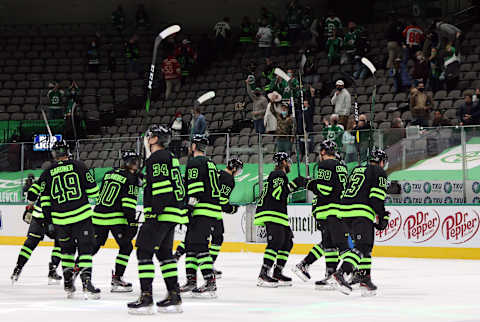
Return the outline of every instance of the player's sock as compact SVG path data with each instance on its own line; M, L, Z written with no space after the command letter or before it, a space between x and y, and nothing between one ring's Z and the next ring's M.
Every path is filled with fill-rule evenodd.
M211 276L213 276L213 262L209 252L201 252L203 253L198 253L197 256L198 266L202 273L202 274L206 280L207 279Z
M196 254L193 252L187 252L186 254L185 263L186 273L187 277L189 275L196 276L196 274L198 267L198 262Z
M277 257L277 251L276 251L272 249L266 248L264 254L263 261L263 265L270 268L272 267Z
M285 267L287 260L288 262L289 253L291 252L283 250L279 250L276 257L276 264L277 266L282 268Z
M221 247L221 245L211 244L209 248L209 251L212 258L214 264L219 254Z
M138 269L141 288L142 293L147 292L152 293L152 285L155 274L155 268L152 259L139 259L138 262Z
M61 248L59 247L53 247L51 255L51 263L57 268L60 263L62 255L61 254Z
M325 249L325 259L327 270L329 269L333 271L335 271L338 265L339 261L339 253L338 249L332 248L330 249Z
M167 285L167 290L171 291L176 289L178 284L178 272L177 263L176 259L169 259L164 261L163 262L162 260L160 268L161 266L162 275L165 281L166 287Z
M23 245L19 254L17 262L17 266L19 266L20 268L24 268L23 267L30 258L32 254L33 250L28 247L24 245Z
M325 256L325 252L320 245L314 245L308 254L303 260L304 264L308 265L312 265L312 264L323 256Z
M116 258L115 265L115 276L119 276L119 277L123 276L125 271L128 264L129 258L130 257L129 255L121 254L119 253Z

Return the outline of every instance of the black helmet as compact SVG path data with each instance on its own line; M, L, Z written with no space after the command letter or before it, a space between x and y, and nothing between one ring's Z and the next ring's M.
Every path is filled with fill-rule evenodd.
M337 147L337 145L333 140L327 139L323 141L322 141L320 145L320 151L325 150L327 154L331 155L335 155Z
M372 162L380 163L382 161L386 162L388 161L388 157L386 153L382 150L379 148L374 146L370 152L370 156L369 160Z
M281 161L286 161L289 163L291 163L292 162L288 154L289 153L283 152L278 152L274 154L273 159L274 163L278 166L283 162Z
M130 166L132 163L133 162L137 162L140 160L140 156L133 150L126 150L122 151L122 159L124 163L126 166Z
M191 143L196 145L196 149L200 151L205 152L208 145L209 145L209 141L207 137L204 135L197 134L192 137Z
M236 157L232 157L228 162L227 167L231 170L236 169L236 175L240 175L243 171L243 163L240 159Z
M53 158L55 158L66 157L64 156L70 157L71 154L70 153L68 144L63 140L59 140L61 141L56 141L53 145L51 149L52 154Z
M171 133L169 128L162 125L155 124L150 126L146 133L147 138L157 137L158 139L157 145L158 144L164 146L162 147L167 147L170 142L171 137Z

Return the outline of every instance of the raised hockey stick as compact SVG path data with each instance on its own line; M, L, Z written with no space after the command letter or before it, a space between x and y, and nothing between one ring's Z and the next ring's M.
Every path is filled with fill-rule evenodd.
M300 170L300 159L299 155L300 147L298 139L296 133L297 129L296 128L296 124L295 109L294 104L293 91L291 91L290 101L291 105L293 122L293 130L296 147L297 171L299 177L301 175ZM275 68L274 73L278 76L280 77L288 83L290 82L291 78L291 77L286 74L283 70L279 68Z
M81 159L79 157L78 141L77 130L76 131L75 115L76 107L77 105L75 101L72 106L71 115L71 119L74 136L75 150L76 158L77 160Z
M374 114L375 100L377 83L376 80L376 74L375 76L376 69L374 65L373 65L371 61L364 57L361 57L361 62L369 69L372 74L374 81L374 86L372 94L372 101L370 111L370 118L369 123L370 127L369 134L369 153L372 149L373 145L373 124Z
M215 97L215 93L214 91L210 91L200 96L195 102L195 106L198 106L211 99Z
M158 48L160 44L163 40L171 35L180 31L181 27L177 25L173 25L161 31L155 39L153 53L152 60L147 88L147 96L145 104L145 111L149 112L151 101L151 96L154 77L155 67Z
M309 173L309 161L308 140L308 134L306 128L306 124L304 110L304 100L303 85L302 76L304 72L304 67L306 63L307 60L305 54L302 54L299 66L299 71L298 69L299 77L299 84L300 88L301 100L300 105L301 103L302 120L303 126L305 157L305 161L306 177L308 178L310 174Z

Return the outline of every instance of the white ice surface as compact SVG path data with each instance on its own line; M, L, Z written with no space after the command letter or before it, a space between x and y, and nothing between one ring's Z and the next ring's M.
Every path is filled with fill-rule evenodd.
M97 301L84 301L79 291L74 300L67 300L62 286L47 286L47 275L50 247L38 247L23 270L19 282L12 287L9 278L15 264L20 246L0 246L0 322L40 321L57 322L132 321L219 321L223 322L236 321L338 321L347 322L380 321L384 322L403 321L480 321L480 261L377 258L373 259L374 271L373 280L379 288L378 296L363 299L357 289L350 297L333 291L315 291L312 283L303 283L294 276L294 286L289 288L267 289L256 288L256 280L263 254L247 253L221 253L216 266L223 271L224 277L218 281L219 298L214 300L185 298L183 304L184 313L167 315L159 313L153 316L132 316L127 313L126 303L137 298L139 291L139 284L136 271L137 261L133 253L124 279L134 282L134 292L123 294L109 292L110 275L116 251L112 249L102 249L94 259L94 284L102 289L102 299ZM158 301L164 297L165 287L158 268L154 286L154 298ZM324 273L324 263L322 259L312 266L313 281L321 278ZM287 264L287 275L293 275L289 269L303 257L298 255L292 255ZM180 261L180 283L184 282L184 261ZM82 288L77 280L77 289Z

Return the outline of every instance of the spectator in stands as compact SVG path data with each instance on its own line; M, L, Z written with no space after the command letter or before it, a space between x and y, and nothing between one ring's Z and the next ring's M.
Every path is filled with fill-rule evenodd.
M255 33L254 29L254 25L250 22L250 18L248 16L244 16L241 23L240 27L240 31L239 40L240 45L248 47L254 42L254 33Z
M97 73L99 70L99 62L100 64L99 57L99 52L97 46L96 40L92 40L90 44L89 48L87 52L88 66L88 71Z
M353 129L355 125L355 121L353 117L351 115L348 119L347 126L346 130L343 133L342 137L342 141L343 151L345 155L344 159L347 163L355 160L356 149L355 140L355 136L353 132Z
M265 66L262 72L261 79L262 86L264 83L265 85L264 89L267 93L271 92L270 85L272 81L276 77L274 72L275 68L275 66L272 60L268 57L266 58L265 59Z
M114 12L112 12L112 23L115 28L120 32L121 32L124 30L125 26L125 16L122 5L120 4Z
M149 26L149 19L147 13L146 15L144 4L139 4L137 5L136 18L136 24L137 28L143 29Z
M369 144L370 129L371 129L370 125L368 121L367 115L363 114L362 113L359 117L358 124L354 127L352 132L355 136L358 129L359 133L359 143L360 157L361 161L362 161L366 160Z
M183 143L187 138L189 133L188 124L183 120L181 112L177 112L174 119L170 125L171 132L172 134L172 138L171 142L169 146L174 154L178 157L182 155L182 153L185 149Z
M430 30L431 32L435 32L439 35L439 39L442 40L446 39L448 42L453 43L456 41L457 35L462 33L461 29L453 25L446 22L439 20L437 20L432 23ZM442 47L446 45L445 43L441 43L437 46Z
M215 24L214 28L216 44L216 48L217 54L221 57L228 56L228 50L229 42L231 35L230 17L226 17L222 20Z
M128 42L125 43L125 58L127 59L128 65L127 71L129 72L133 72L140 73L140 66L138 61L139 59L139 54L138 39L137 35L135 35L130 38Z
M460 62L459 57L457 54L457 48L453 44L449 43L446 47L444 57L444 70L445 68L444 75L447 92L448 91L454 90L458 84L460 75ZM460 35L457 36L460 37Z
M193 114L191 130L191 137L198 134L199 135L205 135L207 129L206 120L204 116L200 111L200 107L195 107L193 110Z
M412 116L412 125L418 125L422 127L427 127L429 124L430 114L433 107L433 99L431 96L424 93L425 87L423 82L418 82L417 88L412 88L410 92L410 109Z
M359 55L364 56L360 53L357 53L357 43L363 32L363 28L357 26L355 22L351 21L348 24L348 29L344 36L343 41L343 48L344 52L341 60L341 64L345 64L349 62L352 62L355 55Z
M260 25L256 35L257 43L258 41L258 46L263 52L264 57L270 57L271 55L271 48L273 37L273 33L271 28L267 23L265 19L263 19Z
M257 88L253 91L247 80L245 80L247 93L253 103L252 114L255 129L257 133L261 134L265 133L264 118L268 103L267 98L262 94L261 88Z
M275 134L277 130L277 117L281 112L281 104L282 96L278 92L274 91L267 95L268 99L268 103L264 118L265 133L270 134Z
M406 136L404 124L401 118L397 117L392 120L391 127L383 130L384 142L385 147L389 147L394 144L398 142Z
M287 5L286 22L288 26L289 43L293 43L298 40L301 28L303 8L300 5L298 0L291 0Z
M274 14L265 7L261 7L260 12L260 16L257 21L259 25L263 20L265 20L267 25L273 26L275 24L276 20Z
M312 85L318 83L320 80L320 76L317 72L317 69L315 61L315 57L309 48L304 53L306 57L306 61L302 75L304 84L307 85Z
M437 48L434 47L432 42L433 37L433 33L428 33L425 40L423 50L423 55L427 60L429 65L428 81L427 83L430 89L434 92L439 91L442 87L442 81L439 79L442 73L442 69L443 63L440 57L439 57Z
M473 96L470 92L464 95L464 103L460 107L460 125L476 125L480 124L480 110L479 101L473 102Z
M387 43L388 58L386 68L389 69L393 68L393 64L396 59L401 57L402 52L401 48L401 44L403 41L402 32L404 28L402 24L398 18L398 16L394 11L390 15L390 20L391 22L388 27L385 36Z
M63 119L64 116L63 111L64 107L62 104L62 100L65 94L63 90L59 88L59 84L55 82L51 82L49 85L49 89L47 95L49 103L48 108L48 118L52 120L53 119Z
M315 107L316 89L310 85L307 85L309 89L304 98L303 107L303 114L305 118L306 131L309 132L313 132L313 117L315 109Z
M290 35L290 31L288 23L284 22L277 21L276 25L272 31L274 38L273 42L274 42L276 46L280 49L280 54L283 55L287 55L292 44L292 40Z
M67 99L67 103L65 111L65 118L70 118L73 107L75 103L79 104L80 93L80 89L78 85L75 80L71 80L71 83L67 90L66 95Z
M324 118L324 127L322 131L322 134L325 139L329 139L335 141L337 144L338 149L341 150L342 148L342 141L344 130L344 129L343 125L338 123L339 121L339 116L336 114L332 114L329 120L326 118Z
M284 81L284 90L282 96L286 98L293 96L295 102L299 102L301 95L300 87L299 82L296 77L296 75L292 69L288 69L287 71L287 75L291 78L289 82ZM301 104L296 104L297 107Z
M408 65L407 67L408 59L408 48L403 44L403 58L401 59L399 58L395 59L394 63L393 68L389 70L389 77L392 77L394 82L394 89L395 93L406 92L410 88L412 84L412 80L408 70Z
M331 38L333 35L333 31L336 30L337 32L343 28L340 18L335 15L334 11L329 11L328 16L324 21L324 31L325 39Z
M410 57L415 57L415 53L423 48L420 46L423 44L424 38L424 33L421 27L418 26L415 21L412 21L403 31L402 33L405 38L405 43L409 49Z
M184 83L185 79L190 75L195 66L197 57L195 52L191 45L190 39L184 38L180 45L176 47L175 54L176 58L180 64L181 68L182 83Z
M168 57L163 60L161 69L164 75L165 85L165 99L168 99L172 91L179 92L181 85L181 78L182 76L181 71L181 67L178 61L172 53Z
M426 83L430 73L429 68L429 64L425 58L425 57L422 51L418 51L416 54L416 57L412 74L412 78L418 82L419 81Z
M311 41L312 37L312 32L311 27L314 20L313 17L313 11L311 7L310 6L306 6L303 10L301 21L301 34L302 32L301 38L304 43L305 44ZM311 43L307 45L307 46L312 44Z
M434 113L432 125L432 127L450 126L452 125L451 121L444 116L445 115L440 112L442 111L436 110Z
M342 125L345 129L351 110L351 96L347 89L344 88L344 82L341 80L336 80L336 90L333 97L331 98L331 102L334 106L334 114L336 114L340 117L338 123Z
M288 83L279 76L277 76L273 78L270 84L269 89L278 93L283 97L286 97L285 93L284 93L288 84Z
M341 37L337 36L337 30L333 29L332 33L331 31L331 36L327 39L326 46L328 60L328 64L330 65L339 64L340 62L340 55L342 47L342 42L343 42Z
M275 109L270 111L275 114L277 121L277 129L275 134L278 135L277 140L277 152L285 152L290 155L292 151L292 145L293 139L292 135L294 134L293 129L293 121L292 117L287 114L289 109L287 105L282 105L280 115L276 114Z
M322 29L322 24L321 19L315 18L312 23L310 27L311 36L311 46L314 48L324 48L324 44L325 42L323 37L324 33Z

